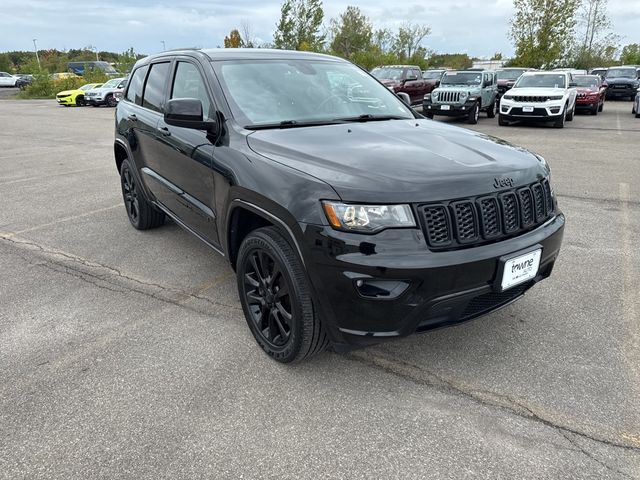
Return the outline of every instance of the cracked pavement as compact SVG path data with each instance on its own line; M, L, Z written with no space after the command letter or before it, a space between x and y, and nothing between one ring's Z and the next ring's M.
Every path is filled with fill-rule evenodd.
M113 109L62 108L49 101L0 101L0 457L0 478L335 478L640 479L640 253L636 240L640 235L640 122L631 117L629 102L609 102L599 117L579 116L563 130L534 127L498 128L497 121L484 118L473 128L540 152L552 166L554 184L568 220L563 250L553 275L518 302L490 316L469 323L344 354L327 353L298 366L281 366L261 353L247 329L237 297L234 274L222 258L172 223L151 232L137 232L127 224L112 156Z

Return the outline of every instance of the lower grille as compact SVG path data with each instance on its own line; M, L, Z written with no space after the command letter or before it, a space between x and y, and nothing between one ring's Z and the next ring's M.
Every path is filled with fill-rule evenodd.
M510 110L510 115L516 116L520 115L529 116L547 116L547 112L545 108L535 108L534 107L533 112L524 112L522 108L523 107L515 107Z
M537 227L553 215L554 206L549 183L546 179L527 186L484 196L419 206L419 210L428 245L433 250L457 249L491 242L514 236Z
M480 295L472 299L467 305L459 320L468 320L477 317L509 303L525 293L533 284L533 282L528 282L513 287L503 292L491 292Z

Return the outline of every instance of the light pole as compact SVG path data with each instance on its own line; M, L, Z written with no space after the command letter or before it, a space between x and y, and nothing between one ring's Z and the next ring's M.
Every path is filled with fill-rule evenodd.
M91 48L95 51L96 57L96 61L99 61L98 52L97 47L93 47Z
M166 47L165 42L163 39L161 42L163 46L163 51L166 51Z
M37 44L37 39L33 38L34 49L38 65L38 69L41 70L41 66L38 53Z

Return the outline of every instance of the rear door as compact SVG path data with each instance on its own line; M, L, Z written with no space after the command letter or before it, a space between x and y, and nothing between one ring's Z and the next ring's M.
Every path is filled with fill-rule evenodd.
M154 170L169 184L173 194L164 204L188 226L211 243L218 245L218 239L215 219L214 184L212 169L212 162L214 146L211 139L206 131L177 127L166 124L162 117L158 124L157 156ZM205 80L201 65L196 61L188 57L178 57L172 67L171 80L167 90L169 99L190 98L200 100L203 110L204 118L215 118L215 110Z

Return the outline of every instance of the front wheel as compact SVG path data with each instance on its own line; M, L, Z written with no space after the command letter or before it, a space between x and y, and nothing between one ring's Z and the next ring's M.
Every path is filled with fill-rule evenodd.
M566 112L566 121L573 121L574 116L575 112L575 104L574 107L568 112Z
M556 128L564 128L566 119L566 110L560 117L559 119L555 121L554 126Z
M480 105L476 102L468 114L467 123L472 124L477 124L478 122L480 109Z
M498 125L501 126L507 126L510 124L504 119L502 114L498 114Z
M77 97L75 102L76 106L83 106L85 105L85 101L84 96L81 95Z
M125 159L121 166L121 186L123 198L129 220L133 227L139 230L145 230L158 227L164 223L165 217L164 213L156 209L146 198L133 172L132 166L128 159Z
M490 118L494 118L496 114L497 104L497 102L495 101L488 107L487 112L487 117Z
M112 95L108 95L105 100L106 105L109 107L114 107L117 105L117 101L115 97Z
M307 278L296 254L284 236L274 227L256 229L244 239L240 247L237 260L237 279L239 296L248 326L260 347L274 360L284 363L295 362L323 351L329 343L313 304Z
M434 114L430 112L426 112L428 113L425 113L426 118L431 119L435 118L434 117Z

